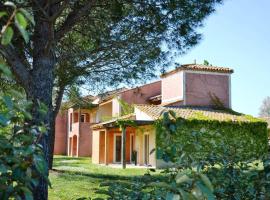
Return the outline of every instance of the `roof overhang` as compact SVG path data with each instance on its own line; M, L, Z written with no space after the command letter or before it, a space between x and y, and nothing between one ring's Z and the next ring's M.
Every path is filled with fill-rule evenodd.
M118 125L117 121L110 121L112 122L108 121L110 122L106 122L98 124L93 125L92 128L94 130L110 128L117 128L119 127L119 123ZM137 126L150 125L154 123L154 121L144 120L134 120L132 121L133 125L127 125L128 127L132 127L132 126L136 127Z

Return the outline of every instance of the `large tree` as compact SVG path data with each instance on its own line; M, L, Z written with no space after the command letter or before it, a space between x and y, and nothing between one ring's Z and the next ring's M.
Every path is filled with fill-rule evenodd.
M17 24L10 23L9 26L15 29L12 43L8 45L0 44L0 53L9 65L18 83L25 91L27 98L33 102L32 113L33 117L32 124L40 123L41 117L38 111L39 102L43 102L48 109L44 122L48 127L48 134L44 135L40 142L43 147L47 163L52 154L54 137L54 119L58 112L65 88L75 81L88 81L92 84L106 83L111 84L117 84L121 82L144 78L153 75L156 69L166 67L174 54L170 52L183 54L191 47L197 44L201 37L197 30L208 15L213 12L216 4L222 0L158 0L138 1L112 0L108 1L84 0L25 0L16 2L16 10L22 8L30 12L36 22L28 26L29 36ZM34 191L35 199L47 199L47 186L46 181L42 179ZM14 8L5 6L1 1L0 10L7 10L8 16L12 16ZM23 17L17 19L24 27ZM2 27L5 23L0 21ZM5 15L0 19L5 19Z

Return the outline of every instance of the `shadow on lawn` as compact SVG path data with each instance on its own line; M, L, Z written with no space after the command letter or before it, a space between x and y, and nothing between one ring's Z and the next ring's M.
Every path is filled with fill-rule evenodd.
M139 180L143 181L144 180L149 178L147 177L149 177L147 173L145 175L129 176L117 175L113 175L97 173L82 172L74 171L65 170L53 169L52 172L55 172L60 174L69 173L67 174L77 175L94 178L99 179L119 180L124 180L122 181L129 180ZM151 179L155 181L156 180L160 180L164 179L164 177L160 175L151 175Z
M118 175L114 175L98 173L84 172L74 171L64 170L54 169L50 171L53 173L57 173L59 176L64 175L73 175L88 178L97 179L99 183L99 185L95 190L95 194L98 195L106 195L110 200L111 198L109 197L115 197L115 194L119 195L119 193L129 195L130 192L135 189L138 192L142 194L142 190L141 186L148 183L159 180L160 181L164 181L165 177L157 174L151 175L148 172L144 175L128 176ZM88 197L81 197L76 199L77 200L89 200L93 198ZM100 200L105 198L94 198L94 200Z

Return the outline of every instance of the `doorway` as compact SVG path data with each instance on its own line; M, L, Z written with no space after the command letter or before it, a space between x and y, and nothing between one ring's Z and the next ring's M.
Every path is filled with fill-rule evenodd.
M122 136L120 135L115 135L115 145L114 158L114 162L116 163L120 163L121 161L121 156L122 140Z
M147 134L145 135L144 136L144 163L145 165L149 165L149 135Z

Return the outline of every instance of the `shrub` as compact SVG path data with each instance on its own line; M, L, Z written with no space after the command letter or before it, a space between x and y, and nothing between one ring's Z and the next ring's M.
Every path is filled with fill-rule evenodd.
M223 122L207 120L199 120L195 119L185 120L180 118L176 118L174 113L165 113L163 118L157 122L157 157L175 164L172 165L180 172L186 169L196 169L207 174L213 184L215 197L218 199L267 199L267 182L268 184L266 167L267 159L267 137L266 124L259 120L251 119L251 122Z
M9 90L7 93L0 92L0 170L0 200L13 199L32 199L32 190L37 184L40 177L46 178L48 176L45 173L47 169L46 163L43 157L42 146L38 145L39 138L45 133L46 129L42 124L39 126L31 126L26 122L32 118L30 113L31 105L29 102L23 100L25 97L15 90ZM42 105L40 109L41 114L46 111ZM2 69L9 70L2 64L0 64Z

